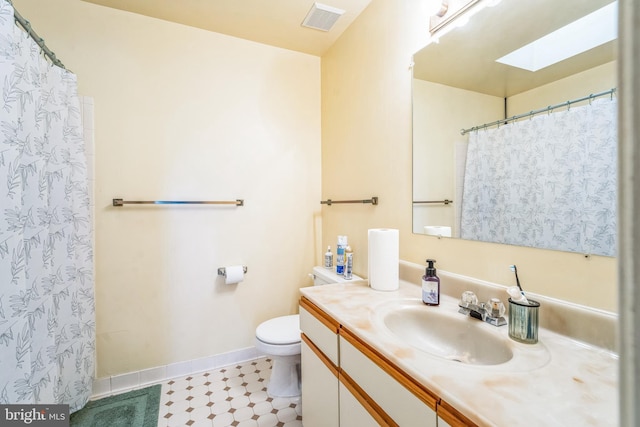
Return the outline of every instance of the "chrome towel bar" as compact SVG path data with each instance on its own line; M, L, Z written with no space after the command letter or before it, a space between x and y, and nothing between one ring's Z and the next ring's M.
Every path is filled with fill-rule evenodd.
M195 204L218 205L227 205L244 206L244 199L238 199L234 201L126 201L122 199L113 199L113 206L122 206L125 204L144 204L167 205L176 205Z
M377 205L378 203L378 197L373 196L371 199L357 200L350 200L336 201L329 199L325 201L322 201L319 203L324 204L331 206L332 204L351 203L357 203Z

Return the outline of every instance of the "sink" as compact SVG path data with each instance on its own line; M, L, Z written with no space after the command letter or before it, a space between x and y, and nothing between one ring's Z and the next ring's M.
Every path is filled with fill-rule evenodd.
M513 343L507 338L506 334L501 334L498 327L492 326L486 323L458 313L455 307L429 307L414 300L390 304L378 311L377 315L386 329L394 335L418 350L446 359L472 365L499 365L511 361L514 356Z

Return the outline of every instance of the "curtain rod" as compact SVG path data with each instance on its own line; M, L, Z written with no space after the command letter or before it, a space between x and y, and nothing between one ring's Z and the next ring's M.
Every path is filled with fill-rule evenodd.
M11 0L5 0L12 6L14 13L14 19L24 30L38 45L41 49L43 54L50 59L51 62L55 65L66 70L66 68L60 60L56 58L55 53L48 48L45 43L45 40L39 36L31 26L30 22L20 15L20 14L16 9Z
M537 114L550 112L556 108L567 107L572 104L589 100L589 101L602 96L611 95L612 98L617 89L613 88L609 90L577 99L576 99L537 110L533 110L529 112L503 119L466 129L461 129L461 135L465 135L467 133L494 126L498 126L513 121L523 118L533 116Z

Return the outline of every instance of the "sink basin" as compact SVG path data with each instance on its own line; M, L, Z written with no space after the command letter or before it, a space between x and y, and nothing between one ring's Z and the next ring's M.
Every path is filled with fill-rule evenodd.
M428 307L418 302L397 303L389 306L377 313L388 331L418 350L450 360L473 365L499 365L509 362L514 356L512 343L502 334L488 328L497 328L486 323L458 313L454 307Z

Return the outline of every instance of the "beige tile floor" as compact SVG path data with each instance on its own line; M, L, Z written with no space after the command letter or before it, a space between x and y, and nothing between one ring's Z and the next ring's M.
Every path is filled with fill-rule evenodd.
M188 426L193 427L220 427L227 426L250 427L302 427L301 398L273 398L268 396L266 388L271 371L271 360L266 357L254 360L208 372L194 374L181 378L171 380L162 384L158 427Z

